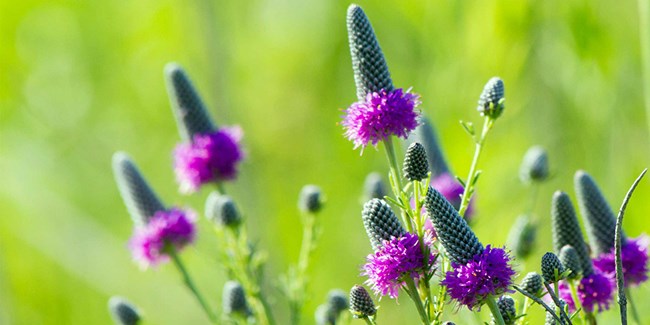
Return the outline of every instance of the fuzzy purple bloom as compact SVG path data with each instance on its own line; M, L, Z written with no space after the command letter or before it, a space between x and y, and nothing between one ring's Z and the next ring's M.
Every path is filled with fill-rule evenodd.
M594 307L598 307L598 312L600 312L608 309L613 300L614 286L611 279L605 275L597 271L581 279L576 289L578 298L580 301L582 307L586 312L590 312L594 311ZM576 310L575 304L572 297L570 287L566 281L560 281L558 289L560 298L567 302L570 311L572 312Z
M464 192L464 188L450 173L444 173L431 180L431 186L440 192L457 210L460 208L461 200L462 196ZM466 211L464 217L466 220L470 220L473 214L473 198L472 198Z
M648 250L649 238L644 235L634 239L628 238L626 242L622 245L621 250L622 266L625 286L636 286L648 280ZM615 255L615 250L613 247L610 252L601 254L593 260L594 267L615 281L616 276Z
M515 272L509 263L511 259L507 252L503 249L499 248L492 248L489 244L482 253L477 255L465 265L460 265L454 262L451 263L453 270L447 272L440 284L446 286L451 297L461 304L467 306L470 310L479 309L489 295L498 296L506 292L511 292L509 288L513 283L513 279Z
M389 92L382 89L381 91L368 93L364 102L354 102L345 112L342 124L345 129L345 136L350 140L354 142L355 148L361 147L365 148L370 143L375 147L379 141L387 140L389 136L394 135L406 139L411 131L417 127L419 113L415 108L420 104L419 95L411 93L407 89L406 93L400 88Z
M239 127L231 127L229 128L221 128L215 132L207 134L198 134L194 136L191 142L178 144L174 152L176 177L181 186L181 192L187 193L197 191L203 184L214 181L230 180L235 178L237 174L237 164L242 160L244 155L239 143L243 133Z
M196 215L192 210L182 210L177 208L173 208L169 210L156 212L149 220L146 225L135 228L134 233L129 243L134 260L138 261L143 267L154 266L169 259L168 252L169 249L181 250L187 245L192 243L196 235L195 223Z
M405 277L409 277L418 280L420 276L419 272L423 270L424 264L424 256L420 244L420 238L415 234L407 233L400 237L385 241L383 244L375 253L368 255L366 264L364 265L362 275L369 277L365 283L370 286L376 294L388 295L392 298L397 298L399 290L404 283ZM431 239L425 236L424 241L425 245L430 247L431 243ZM433 263L435 255L431 254L428 258L429 263Z

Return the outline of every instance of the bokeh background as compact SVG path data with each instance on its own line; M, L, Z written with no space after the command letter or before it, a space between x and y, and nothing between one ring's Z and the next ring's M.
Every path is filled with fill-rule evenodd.
M178 139L161 72L166 62L175 61L186 67L219 125L241 124L248 155L238 180L227 187L246 214L251 234L269 254L266 287L282 320L286 320L286 303L277 290L277 276L298 258L301 228L295 202L301 187L309 182L320 185L329 199L321 217L323 234L311 265L311 297L305 313L306 324L331 287L347 289L364 281L358 271L370 249L360 218L362 181L370 171L388 171L383 150L366 149L362 157L342 135L340 111L356 100L345 23L347 1L250 0L246 1L175 0L51 1L0 1L0 281L0 324L108 324L107 297L123 294L142 309L149 324L197 324L207 322L171 264L143 272L131 260L126 244L133 227L114 184L110 161L115 150L128 151L166 203L191 206L201 212L208 189L190 197L179 195L172 171L171 151ZM475 231L484 243L503 245L512 222L524 209L529 190L519 182L517 174L522 155L530 145L539 144L547 148L554 177L542 186L535 211L542 221L537 248L530 260L517 262L521 274L538 269L538 260L550 247L549 210L551 193L559 188L573 194L573 173L584 168L597 179L610 203L616 210L629 186L642 169L650 165L650 145L647 118L644 110L638 11L636 1L402 1L359 1L372 21L397 86L411 87L422 96L422 112L434 121L450 164L455 173L466 176L474 146L457 121L480 122L475 103L486 80L497 74L506 82L507 108L491 133L481 164ZM216 241L208 222L202 218L199 242L182 255L212 305L219 306L224 274L216 259ZM630 237L650 232L650 181L643 180L628 208L624 227ZM383 299L379 321L384 324L417 323L417 315L405 295L397 303ZM650 324L650 284L632 291L646 324ZM464 310L454 313L451 305L449 318L465 325L477 320ZM618 315L616 307L602 315L602 324L613 324ZM533 310L533 325L542 323L542 313ZM488 320L486 307L481 317Z

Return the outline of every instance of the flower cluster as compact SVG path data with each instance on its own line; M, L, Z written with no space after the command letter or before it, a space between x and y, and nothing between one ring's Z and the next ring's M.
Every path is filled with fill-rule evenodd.
M168 260L170 250L174 250L178 251L182 249L187 245L193 242L196 234L195 223L196 216L194 212L190 210L183 210L175 208L165 211L158 211L151 217L146 225L140 227L136 227L129 244L134 260L140 262L144 267L153 266Z
M416 128L418 124L417 120L418 114L415 108L420 104L419 95L411 93L407 90L405 93L402 89L396 89L392 91L381 90L378 92L372 92L367 94L365 101L356 102L347 109L342 124L345 129L345 136L354 143L355 149L361 146L365 148L369 143L376 147L378 142L388 139L389 136L393 135L404 138L408 137L408 134Z
M649 238L645 235L634 239L628 238L621 248L621 255L625 286L635 286L640 284L648 279L648 250ZM615 251L613 248L609 253L600 254L593 262L595 268L612 279L616 278Z
M193 192L198 190L200 186L206 183L235 179L237 172L237 165L242 159L244 155L239 143L243 133L239 127L231 127L229 128L221 128L215 132L207 134L195 134L191 142L179 144L174 151L175 163L175 170L178 181L181 185L181 192Z
M384 241L375 253L371 254L367 257L367 262L364 266L362 275L369 277L365 284L370 285L376 294L388 295L392 298L397 298L399 290L404 283L405 277L410 277L414 279L418 279L425 265L425 260L420 243L420 238L415 234L407 233L402 236ZM428 246L432 243L426 236L423 243ZM426 258L431 263L435 260L432 254Z
M509 287L512 285L515 272L509 264L511 258L504 249L498 248L492 248L489 244L482 253L477 255L470 261L464 265L460 265L454 262L451 263L453 269L447 272L441 284L447 286L450 296L461 304L466 306L470 309L480 308L488 296L497 296L509 291Z
M598 312L600 312L608 309L612 299L611 299L614 292L614 286L611 279L599 272L596 272L581 279L576 289L578 298L583 309L587 312L592 312L597 307ZM561 281L559 285L559 297L568 303L570 311L576 311L576 306L571 294L571 290L566 281Z

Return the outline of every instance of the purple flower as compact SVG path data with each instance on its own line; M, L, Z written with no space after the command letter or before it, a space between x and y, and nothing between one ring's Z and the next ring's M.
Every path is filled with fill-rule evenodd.
M441 284L447 287L450 296L461 304L466 306L471 310L478 308L483 304L488 296L497 296L509 291L509 287L512 285L515 272L509 263L511 258L504 249L498 248L492 248L489 244L482 253L478 254L470 261L464 265L460 265L454 262L451 263L453 270L447 272Z
M622 264L625 286L635 286L640 284L648 279L648 246L649 240L647 236L643 235L634 239L627 239L626 243L622 245L621 250ZM615 248L608 253L601 254L593 260L595 268L615 281L616 276L615 255Z
M419 95L410 93L408 89L405 93L401 88L388 92L382 89L380 92L372 92L367 94L365 102L357 102L353 104L345 111L345 115L342 124L345 129L345 135L349 140L354 141L355 149L361 146L364 148L370 143L375 147L379 141L387 140L389 136L394 135L406 139L409 133L415 129L418 125L417 118L419 114L414 108L420 104Z
M598 308L598 312L608 309L610 304L613 299L613 294L614 290L612 281L609 277L597 271L581 279L577 287L577 295L583 309L587 312L592 312L597 305ZM570 288L566 281L560 281L558 290L559 292L559 297L568 303L570 311L576 311L575 304L572 297Z
M244 156L239 143L243 133L239 127L231 127L229 128L222 128L215 132L206 134L196 134L190 143L182 143L177 146L174 152L176 177L181 186L181 191L185 193L197 191L203 184L214 181L230 180L235 178L237 173L237 163L241 161Z
M168 260L168 250L173 249L179 251L189 244L193 243L196 233L195 224L196 214L190 210L185 211L177 208L173 208L169 210L156 212L148 221L146 225L140 227L136 227L129 244L134 260L140 262L144 267L153 266Z
M431 186L440 192L457 210L460 208L461 200L462 196L464 192L464 188L450 173L444 173L431 180ZM470 220L473 213L473 199L471 199L468 207L465 213L464 219Z
M366 264L364 265L362 275L369 277L366 284L372 287L373 291L377 294L388 295L392 298L397 298L399 290L404 283L405 277L410 277L417 280L424 266L424 256L420 244L420 238L415 234L407 233L400 237L384 241L383 243L375 253L368 255ZM431 243L431 238L424 237L424 244L430 247ZM429 263L434 262L434 256L432 253L428 258Z

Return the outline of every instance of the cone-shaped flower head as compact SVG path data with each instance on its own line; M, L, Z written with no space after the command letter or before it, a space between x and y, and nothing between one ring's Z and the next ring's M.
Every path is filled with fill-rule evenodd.
M196 234L195 224L196 216L194 212L190 210L183 210L176 208L172 208L168 210L156 212L148 221L146 225L136 227L129 243L134 260L138 261L143 267L154 266L169 259L169 254L171 250L180 251L186 246L194 241Z
M520 285L521 289L535 296L539 296L542 291L543 285L543 280L541 275L535 272L529 272L523 279Z
M625 286L636 286L648 280L648 245L650 241L647 236L643 235L636 238L628 238L625 244L622 245L621 252L622 266ZM596 269L613 279L616 277L615 256L615 250L612 248L611 252L601 254L594 259L594 265Z
M614 246L614 242L616 221L616 217L592 177L584 171L581 170L575 173L574 181L578 205L584 220L585 226L592 249L595 255L609 252ZM622 243L625 244L625 236L622 232Z
M484 248L466 222L451 204L442 194L432 187L429 187L425 201L425 207L438 237L450 258L452 262L461 265L465 264L473 260L475 256L483 253Z
M424 245L431 246L431 238L419 238L416 234L406 233L399 237L395 237L382 243L378 248L375 253L368 255L366 264L364 265L362 275L369 277L366 284L371 286L375 294L388 295L392 298L397 298L400 288L404 286L406 277L418 280L423 270L427 271L434 260L433 253L426 257L426 261L420 244L420 240L424 240Z
M515 256L521 258L525 258L530 254L534 247L537 231L537 225L531 221L529 215L521 215L516 220L508 236L508 247L511 247Z
M505 90L503 80L498 77L492 77L485 85L483 90L479 98L477 110L484 116L488 116L495 119L501 115L505 107L504 100Z
M555 254L551 252L546 252L543 256L541 260L541 265L542 275L546 283L554 283L562 279L562 273L564 273L564 267L561 263L559 259Z
M461 199L464 192L464 188L451 174L447 173L443 173L434 178L431 179L431 186L442 194L452 205L457 211L460 207L461 203ZM465 213L464 217L467 222L471 221L474 213L474 199L471 197L469 205Z
M329 291L327 299L327 304L331 306L332 309L336 311L337 315L342 311L348 309L349 307L348 299L347 295L344 290L338 289L334 289Z
M136 325L140 322L141 318L138 311L136 307L129 302L125 298L114 296L109 299L108 305L109 311L114 322L118 325Z
M239 282L233 281L229 281L224 284L222 300L222 307L224 314L229 315L235 314L239 314L245 316L250 315L250 310L248 306L246 297L245 292L242 286Z
M350 49L355 82L357 89L357 96L360 101L364 101L367 95L371 93L376 93L382 90L389 92L394 89L385 59L369 20L365 13L359 6L353 4L348 7L347 16L347 25Z
M156 212L165 210L164 206L147 182L137 167L128 155L122 152L118 152L113 155L112 163L115 179L120 193L123 200L132 219L136 225L144 225Z
M375 305L370 295L364 287L359 285L354 285L350 291L350 310L355 318L363 318L375 315L376 309Z
M342 124L345 129L345 136L355 143L355 148L362 146L364 148L371 142L373 146L393 135L407 139L409 133L416 128L418 113L414 108L419 104L418 95L405 92L401 89L394 89L385 60L367 16L359 6L352 5L348 8L347 19L348 33L358 100L347 109Z
M362 218L366 231L371 243L373 250L376 251L381 247L384 241L388 241L394 238L400 237L407 233L390 207L384 200L378 199L372 199L365 204L362 211Z
M539 182L544 181L548 177L549 171L547 153L545 149L540 146L532 146L525 154L520 169L520 178L524 183Z
M515 302L513 298L507 295L503 295L505 296L500 297L497 302L497 306L501 314L506 325L511 325L515 324L516 318L516 311ZM496 322L493 317L493 323L497 323Z
M387 191L386 190L386 186L380 174L376 172L371 172L366 178L364 184L364 188L363 201L365 202L375 198L378 199L383 199L386 195Z
M580 259L576 251L573 247L569 245L565 245L561 250L559 256L560 261L566 270L569 270L570 272L567 276L568 279L575 279L581 276L582 270Z
M243 158L244 154L240 146L240 142L242 135L242 130L238 127L223 127L217 131L210 133L194 135L191 142L185 142L177 145L174 151L174 167L177 179L180 185L181 192L186 193L196 192L205 183L225 181L234 179L237 175L237 167L239 163Z
M566 245L572 246L576 251L580 259L583 274L585 277L593 273L593 266L587 250L587 246L583 238L581 230L572 204L569 197L566 193L560 191L556 191L553 196L552 201L551 213L554 250L558 252Z
M190 142L198 134L206 134L214 132L216 128L214 124L210 118L205 106L188 76L182 68L177 63L170 63L165 66L164 72L167 89L171 104L177 123L181 139L186 142Z
M323 198L321 188L315 185L305 185L301 190L299 197L298 204L299 209L303 212L315 213L319 211L322 207L323 203Z
M426 152L423 146L419 143L415 142L410 145L407 150L403 166L404 177L410 181L420 181L428 177L428 165L427 161Z
M450 172L444 157L443 152L438 140L433 124L428 118L421 116L419 121L420 123L414 132L414 136L415 142L419 142L424 146L430 170L432 174L432 178L436 178L442 174L449 174Z
M215 191L210 194L206 201L205 212L207 219L222 227L231 227L236 228L241 222L241 216L237 207L234 201L230 196L221 194Z
M587 312L597 311L599 312L608 309L613 300L614 288L615 285L612 283L612 279L597 271L583 277L579 282L576 289L578 298L580 301L582 308ZM561 281L559 285L559 297L568 303L570 312L576 310L574 301L573 301L570 288L566 281Z
M338 314L334 311L331 305L327 304L321 304L316 308L314 316L316 325L335 325L337 318Z

